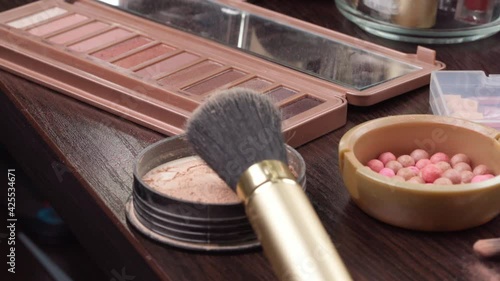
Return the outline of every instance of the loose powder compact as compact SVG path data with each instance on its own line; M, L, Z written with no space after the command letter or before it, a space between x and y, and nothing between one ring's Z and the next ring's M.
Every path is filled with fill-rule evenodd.
M127 218L141 232L152 239L175 246L191 250L212 251L242 250L259 246L259 242L246 216L243 204L234 191L228 187L208 165L198 157L189 145L185 135L179 135L158 142L144 149L137 158L134 169L134 189L131 197L127 204ZM287 145L287 154L290 169L304 189L306 185L305 166L304 160L298 152L291 147Z

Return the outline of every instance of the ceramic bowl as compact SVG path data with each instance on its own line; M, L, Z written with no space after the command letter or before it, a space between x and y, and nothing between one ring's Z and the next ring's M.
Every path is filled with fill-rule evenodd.
M389 224L409 229L428 231L452 231L465 229L481 225L495 218L500 212L500 160L500 132L492 128L465 120L433 115L401 115L377 119L363 123L349 130L342 138L339 144L339 165L345 186L350 194L353 201L365 212L371 216ZM487 164L497 176L492 179L477 183L450 185L421 184L396 181L373 171L364 165L371 159L377 158L380 153L390 151L397 155L408 154L416 148L426 149L429 153L442 152L452 155L456 153L464 153L470 157L473 165Z

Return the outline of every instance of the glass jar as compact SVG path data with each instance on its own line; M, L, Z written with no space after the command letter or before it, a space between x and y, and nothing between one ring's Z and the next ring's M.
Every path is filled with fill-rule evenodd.
M389 39L414 43L437 44L457 43L478 40L492 35L500 31L500 1L496 0L422 0L418 1L410 0L336 0L337 7L342 14L368 32Z

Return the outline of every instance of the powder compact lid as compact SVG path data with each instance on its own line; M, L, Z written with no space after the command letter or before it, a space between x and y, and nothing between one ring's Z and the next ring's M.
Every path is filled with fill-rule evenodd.
M348 103L356 105L371 105L427 84L432 71L444 68L444 64L435 60L435 51L419 47L416 54L405 54L317 26L240 1L162 0L116 1L117 5L109 5L110 1L81 0L70 3L60 0L41 0L0 14L0 67L18 74L68 95L168 135L176 135L183 132L185 123L193 111L216 91L236 87L247 87L269 96L282 113L283 128L288 145L297 146L345 125Z

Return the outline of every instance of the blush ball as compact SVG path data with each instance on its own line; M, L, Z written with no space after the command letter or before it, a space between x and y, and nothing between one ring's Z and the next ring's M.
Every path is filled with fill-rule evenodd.
M428 159L429 157L429 156L428 152L422 149L416 149L410 153L410 155L414 160L416 162L423 159Z
M449 162L449 156L446 154L442 152L437 152L430 157L430 161L434 164L441 161L448 162Z
M407 167L406 167L399 169L397 173L397 176L401 176L402 177L406 180L408 180L413 177L418 175L418 172Z
M475 167L472 172L473 172L474 175L481 175L488 174L492 174L492 172L486 165L482 164L480 164Z
M469 171L462 171L461 173L460 171L461 177L461 183L470 183L472 179L474 176L473 172Z
M393 170L388 168L383 168L383 169L379 171L379 174L386 176L391 177L391 178L395 176L395 174Z
M406 181L404 177L396 175L390 179L397 181L404 182Z
M487 180L488 180L495 177L494 175L490 174L487 174L483 175L477 175L472 178L471 183L481 182Z
M425 182L422 178L418 176L415 176L411 178L406 182L417 183L424 184Z
M397 158L397 160L400 164L401 163L403 167L415 166L415 160L409 155L402 155Z
M426 166L432 163L431 162L429 159L420 159L420 161L419 159L415 165L417 168L421 170L422 169Z
M429 164L422 169L420 171L422 179L427 183L432 183L437 179L441 177L442 170L437 167L437 166L433 164Z
M453 184L458 184L462 182L462 180L461 173L458 171L453 169L449 169L445 171L444 171L442 175L442 177L450 179Z
M456 164L453 166L453 170L454 169L460 172L467 171L472 171L471 166L469 164L462 162L460 162Z
M390 160L385 166L385 168L388 168L394 171L394 173L396 173L400 170L399 169L403 168L403 165L397 161L395 160Z
M378 160L380 160L385 166L389 161L393 161L396 160L396 156L393 153L389 152L384 152L383 154L382 152L378 158Z
M372 170L376 172L378 172L384 168L384 164L380 160L376 159L371 159L373 160L368 161L367 166Z
M451 185L453 184L451 180L447 178L442 177L437 179L433 182L433 184L440 185Z
M456 165L456 164L461 162L466 163L470 165L471 163L471 162L468 156L462 153L457 153L459 154L456 154L450 159L450 163L452 166Z
M441 161L434 164L443 171L443 172L448 170L451 169L451 165L447 162L443 161Z

